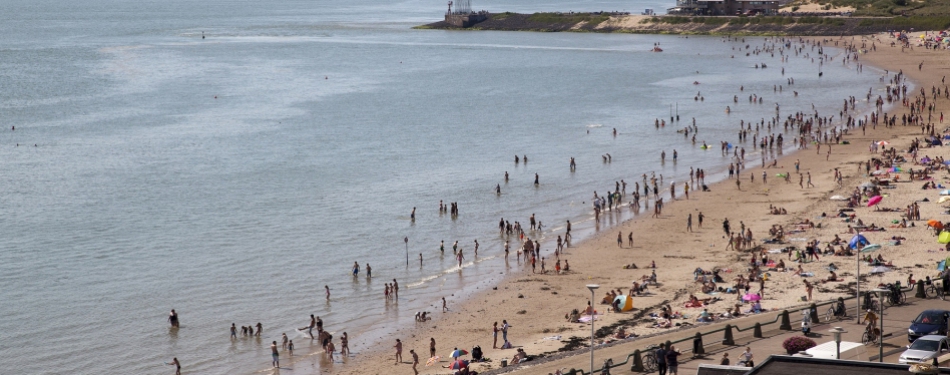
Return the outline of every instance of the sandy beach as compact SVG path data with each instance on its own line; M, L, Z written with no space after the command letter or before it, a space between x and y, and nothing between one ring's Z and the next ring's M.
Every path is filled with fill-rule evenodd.
M921 190L924 181L911 181L907 169L920 169L905 152L911 141L922 136L920 126L901 126L900 117L909 110L897 100L887 115L897 115L896 127L867 126L866 133L855 127L843 138L851 144L822 145L819 150L815 144L777 159L777 167L761 168L760 160L747 160L748 168L741 171L741 191L732 178L712 185L709 192L691 191L687 201L678 182L677 199L666 202L659 219L644 213L633 219L617 224L608 211L601 217L598 235L569 247L561 257L570 261L570 271L554 274L553 245L544 249L548 272L540 275L516 260L514 249L509 260L509 276L491 289L472 295L462 304L449 304L445 313L440 305L431 305L432 320L401 329L391 337L363 337L350 340L381 340L378 349L347 358L324 372L346 374L412 374L410 348L420 356L419 372L426 374L451 373L438 365L426 367L431 339L436 340L436 351L445 366L452 348L470 350L477 344L492 361L472 365L477 372L500 367L499 359L512 359L515 349L492 349L492 323L506 320L511 327L507 335L511 343L531 355L555 352L575 335L583 346L591 326L583 323L569 323L565 317L573 309L583 310L592 296L585 284L600 284L593 307L604 315L598 317L597 327L623 326L627 332L642 335L668 330L652 327L651 313L660 313L660 306L667 305L688 318L672 320L676 324L694 324L703 307L684 308L691 293L701 299L720 298L704 307L714 316L733 308L738 294L704 294L693 273L696 268L721 270L722 287L732 286L737 275L747 275L752 252L728 249L722 221L728 219L734 232L743 225L752 231L757 252L793 246L803 251L807 240L818 239L822 248L836 236L848 242L850 223L836 216L845 203L828 198L834 195L850 196L855 187L870 180L861 164L876 156L868 150L873 141L886 141L907 159L893 187L882 191L884 198L878 206L898 210L893 212L868 208L863 201L852 213L866 225L874 224L885 231L863 233L871 243L883 245L873 256L880 255L895 267L885 274L868 275L869 267L862 265L862 290L886 282L936 275L935 263L947 256L926 224L928 219L944 220L946 210L936 203L939 190ZM819 260L799 264L810 277L801 277L792 272L798 265L785 253L767 255L774 261L784 260L789 272L769 271L761 304L768 311L804 304L804 279L815 285L812 301L823 301L848 295L855 285L856 257L821 255ZM823 38L833 47L833 41L875 44L877 50L859 54L860 62L890 70L886 80L901 69L916 86L906 94L912 101L923 87L929 93L931 86L943 88L944 54L920 47L912 50L890 47L886 34L869 37ZM657 285L649 285L646 295L633 297L634 311L614 313L598 302L611 289L627 294L633 282L651 274L650 263L656 262ZM904 207L919 201L921 220L912 222L914 227L898 228L892 221L901 219ZM763 244L774 224L784 227L785 244ZM794 172L798 160L801 174L810 174L814 187L799 188L799 175ZM395 364L393 346L397 338L404 342L403 363ZM922 148L917 157L948 156L943 148ZM837 265L838 282L823 283L830 262ZM944 127L937 121L946 100L940 95L932 121L938 130ZM324 354L316 354L299 365L309 361L325 363ZM788 214L772 215L770 205L786 210ZM946 173L934 173L934 183L943 183ZM835 168L843 174L840 187L834 180ZM687 231L687 216L693 214L692 232ZM789 183L776 174L792 172ZM759 292L760 282L752 282L751 292ZM904 237L899 246L892 243L891 237ZM793 142L793 131L786 133L786 144ZM627 235L633 232L634 245L627 245ZM617 234L622 234L623 245L618 247ZM876 91L871 101L886 93ZM834 126L842 125L836 112ZM699 213L705 216L701 227L698 222ZM754 38L753 44L761 44L763 38ZM640 176L630 176L628 181L638 181ZM741 146L752 148L751 139ZM623 268L634 263L639 269ZM402 298L412 298L410 289ZM816 226L802 225L807 219ZM763 171L769 180L762 181Z

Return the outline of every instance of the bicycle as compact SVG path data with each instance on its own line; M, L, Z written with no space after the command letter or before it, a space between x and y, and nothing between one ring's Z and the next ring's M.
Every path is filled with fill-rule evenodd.
M885 299L887 303L891 306L897 306L902 305L906 303L906 294L901 290L899 285L891 284L887 284L886 288L890 290L887 294Z
M866 345L873 343L877 343L877 342L881 337L879 329L868 324L862 336L862 343Z
M826 312L825 317L825 321L828 322L834 317L838 318L840 320L847 317L847 310L842 300L833 304L829 308Z
M945 294L942 286L936 283L932 282L925 288L925 292L928 297L936 296L942 300L946 300L946 294Z
M653 372L658 370L658 363L656 358L655 349L659 347L655 345L652 345L646 348L646 354L643 355L642 359L642 363L644 372ZM633 370L631 367L631 371Z

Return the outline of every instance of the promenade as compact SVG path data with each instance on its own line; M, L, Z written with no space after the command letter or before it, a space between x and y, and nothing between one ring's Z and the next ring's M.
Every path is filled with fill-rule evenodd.
M740 332L733 329L734 345L721 345L724 333L720 332L703 337L705 355L692 359L692 340L675 345L683 354L680 358L679 371L683 374L694 374L701 363L718 365L723 353L728 352L733 365L746 346L752 347L755 363L760 363L773 354L786 355L781 343L787 338L801 335L801 309L789 310L792 331L779 330L779 322L762 326L762 338L754 338L752 329ZM728 324L744 329L758 323L772 322L780 312L771 311L753 316L698 326L692 328L646 338L638 339L605 348L595 348L595 369L599 370L607 358L612 358L615 364L624 361L628 355L647 346L694 336L698 332L707 332L722 328ZM912 298L915 292L909 291L906 305L895 307L887 307L884 312L884 362L895 364L908 343L907 330L910 322L922 311L929 309L950 309L950 301ZM812 324L812 332L809 336L818 344L834 340L832 335L826 331L837 326L848 331L841 336L843 341L860 342L865 324L855 323L854 314L855 308L853 299L847 301L849 318L838 321L825 322L824 313L829 307L818 307L821 323ZM489 372L493 374L548 374L560 369L564 372L572 368L587 372L590 367L590 355L586 352L556 360L500 369ZM878 345L867 345L868 353L872 361L878 361ZM629 373L629 364L612 369L612 373ZM942 365L950 358L943 358Z

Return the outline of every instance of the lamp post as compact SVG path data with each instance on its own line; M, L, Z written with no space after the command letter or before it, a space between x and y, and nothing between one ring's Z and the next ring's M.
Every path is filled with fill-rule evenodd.
M405 237L404 240L406 251L406 263L407 267L409 266L409 262L408 243L408 237Z
M842 333L846 333L848 332L840 327L833 327L835 328L829 330L828 332L830 332L834 334L834 340L836 344L836 359L840 359L840 349L841 337Z
M886 295L891 291L887 289L878 288L871 291L875 292L878 295L880 308L880 314L879 318L880 322L880 331L877 338L879 343L879 362L883 362L883 320L884 300L886 297Z
M594 326L595 314L593 308L591 306L591 324L590 363L590 373L593 374L594 370ZM599 288L599 285L595 284L589 284L585 286L591 291L591 305L593 307L593 302L595 298L595 290Z

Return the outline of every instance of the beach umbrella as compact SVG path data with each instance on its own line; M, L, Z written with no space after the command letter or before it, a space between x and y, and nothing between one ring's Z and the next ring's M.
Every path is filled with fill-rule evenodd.
M927 225L934 228L938 228L938 229L943 227L943 224L938 220L934 219L930 219L929 221L928 219Z
M455 360L449 367L449 369L458 370L462 369L463 368L467 368L469 364L469 361L463 360Z
M431 366L438 362L441 358L441 357L437 355L428 359L427 363L426 361L426 366Z
M877 244L870 244L868 245L863 247L860 251L862 253L866 253L881 249L881 245Z
M880 203L883 198L884 197L882 197L878 195L870 198L867 204L867 207L870 207Z
M885 141L880 141L876 143L878 144L878 145L883 147L884 146L890 145L889 144L889 142Z
M861 188L871 188L875 187L875 184L870 182L867 182L860 185L858 186Z
M869 242L864 236L860 234L856 234L849 242L849 246L853 249L857 249L860 245L864 245L869 244Z
M757 294L753 293L749 293L745 295L741 298L745 301L749 301L749 302L761 300L761 296Z
M891 270L887 267L883 266L875 266L877 267L873 267L870 272L871 274L880 273L884 273L889 271Z
M458 349L456 349L451 352L450 357L455 358L457 358L463 355L465 355L469 354L467 351Z

